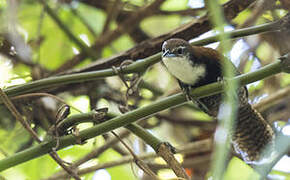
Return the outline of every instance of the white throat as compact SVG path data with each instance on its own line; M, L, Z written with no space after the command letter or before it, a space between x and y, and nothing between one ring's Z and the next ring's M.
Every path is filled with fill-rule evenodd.
M174 76L181 81L186 84L194 85L198 80L206 75L206 70L204 65L195 65L191 63L192 62L186 59L187 58L177 57L163 57L162 60L170 73Z

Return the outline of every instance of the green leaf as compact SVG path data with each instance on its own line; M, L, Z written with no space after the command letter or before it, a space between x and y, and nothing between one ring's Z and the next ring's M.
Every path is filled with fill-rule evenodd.
M256 173L254 173L254 171L251 167L246 164L241 160L235 157L233 158L232 158L228 166L227 170L225 174L224 180L242 179L245 180L249 179L253 180L257 180L259 179L259 175Z

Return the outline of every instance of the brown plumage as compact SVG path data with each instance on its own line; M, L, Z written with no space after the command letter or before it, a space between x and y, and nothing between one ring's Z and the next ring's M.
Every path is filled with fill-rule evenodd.
M193 46L188 43L188 42L181 39L171 39L164 42L162 47L163 55L163 61L169 70L178 80L180 86L185 92L189 92L190 88L195 88L204 85L215 82L219 79L222 79L221 56L216 50L209 48ZM232 136L232 140L234 148L238 154L240 154L246 163L254 163L258 161L264 148L269 144L269 145L273 146L274 133L272 128L265 120L260 113L253 109L253 108L248 102L248 93L246 87L240 87L238 90L238 96L239 102L238 106L237 119L235 123L235 130ZM221 94L216 94L208 97L200 98L197 102L200 106L202 110L212 116L217 117L217 115L222 96ZM184 64L187 60L191 62L186 64L194 67L192 69L198 72L184 72L184 76L181 74L182 70L178 71L174 69L170 65L171 61L170 58L175 60L174 68L181 68L186 69ZM185 76L194 76L197 75L200 77L190 79ZM236 75L240 74L236 68ZM180 61L180 65L179 67L178 61Z

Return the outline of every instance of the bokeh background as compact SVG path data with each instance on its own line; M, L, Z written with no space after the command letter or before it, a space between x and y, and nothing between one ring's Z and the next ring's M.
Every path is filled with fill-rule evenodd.
M112 59L116 61L111 64L118 67L121 62L128 59L135 61L156 53L160 51L153 38L173 33L189 24L197 23L207 16L207 3L202 0L135 0L52 0L47 1L37 0L0 0L0 85L3 89L28 82L52 76L109 68L101 62ZM61 98L68 104L77 108L83 112L88 112L95 108L107 107L111 113L120 114L119 106L127 104L133 109L147 105L157 100L176 93L180 91L176 81L161 64L157 63L148 69L144 75L137 91L130 97L125 96L127 88L118 76L81 83L71 84L48 89L41 91L56 95ZM202 112L191 102L162 112L153 117L143 120L145 128L159 138L177 147L193 142L212 138L216 127L216 121ZM268 32L235 39L231 41L231 50L226 54L243 74L254 71L277 60L280 56L289 52L290 46L290 35L279 32ZM270 124L275 123L279 128L284 126L283 133L290 135L289 127L285 126L290 121L290 74L280 74L268 78L248 85L250 103L256 105L258 109ZM219 0L219 4L234 3L241 3L242 11L237 13L233 18L226 17L225 31L249 27L278 20L287 14L290 7L289 0L260 0L244 1L247 5L242 5L242 1L235 0ZM15 102L16 107L42 140L49 128L55 121L55 115L62 103L50 97L34 97ZM37 144L4 106L0 104L0 159L4 158ZM46 155L11 168L0 173L2 179L46 179L62 169L47 155ZM107 180L128 179L149 179L145 174L132 162L125 164L91 171L83 175L83 179L98 179ZM183 162L189 163L186 170L193 179L210 179L211 151L182 155L177 153L176 158ZM115 138L110 133L88 140L86 144L71 146L57 152L64 161L73 162L105 144L110 139ZM95 158L81 165L81 169L108 162L114 162L130 155L121 143L117 143ZM224 179L256 179L252 176L253 170L241 160L233 155L230 159ZM290 157L284 156L276 165L267 179L290 179ZM154 151L136 136L130 134L124 141L129 144L137 155ZM171 170L158 166L165 163L159 158L144 161L162 178L170 178L175 177ZM187 35L187 40L197 40L216 34L213 27L206 28L204 24L200 24L201 32ZM79 131L93 126L93 123L82 123L76 127ZM219 50L219 42L205 45ZM135 53L129 49L136 47L144 50ZM70 116L79 113L72 108ZM46 4L51 9L52 13L45 9ZM120 128L116 132L121 134L124 128ZM125 55L118 59L112 57L120 55ZM147 44L143 48L142 44L145 40ZM267 100L274 95L275 99ZM192 165L189 162L199 162ZM155 3L151 8L146 8Z

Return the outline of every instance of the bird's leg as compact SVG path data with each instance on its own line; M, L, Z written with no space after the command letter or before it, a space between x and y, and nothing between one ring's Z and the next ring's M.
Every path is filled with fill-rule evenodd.
M228 82L228 81L231 79L227 77L223 77L219 76L218 78L217 76L217 82L219 82L223 85L226 86Z
M183 92L184 93L187 100L187 101L191 101L198 105L199 108L206 113L210 112L209 111L208 109L203 102L200 101L199 98L193 97L190 95L190 93L192 89L193 88L189 85L187 85L178 80L178 82Z
M179 80L178 79L178 83L180 87L183 92L183 93L185 96L187 100L188 101L192 101L193 100L191 96L190 97L191 86L188 85L183 83Z
M224 78L219 76L218 78L217 76L217 82L224 82L224 79L226 79L224 76Z
M244 87L241 87L237 89L235 94L235 98L239 100L239 105L244 105L248 103L248 91L246 87L247 86L242 86ZM224 87L228 86L228 82L229 84L231 79L227 77L218 77L217 80L217 82L220 82Z
M191 86L187 86L183 88L182 87L183 93L184 93L187 100L188 101L193 101L193 98L190 96Z
M209 110L205 104L201 101L199 101L201 100L197 98L193 98L193 100L198 106L202 111L208 114L209 114L210 111Z

